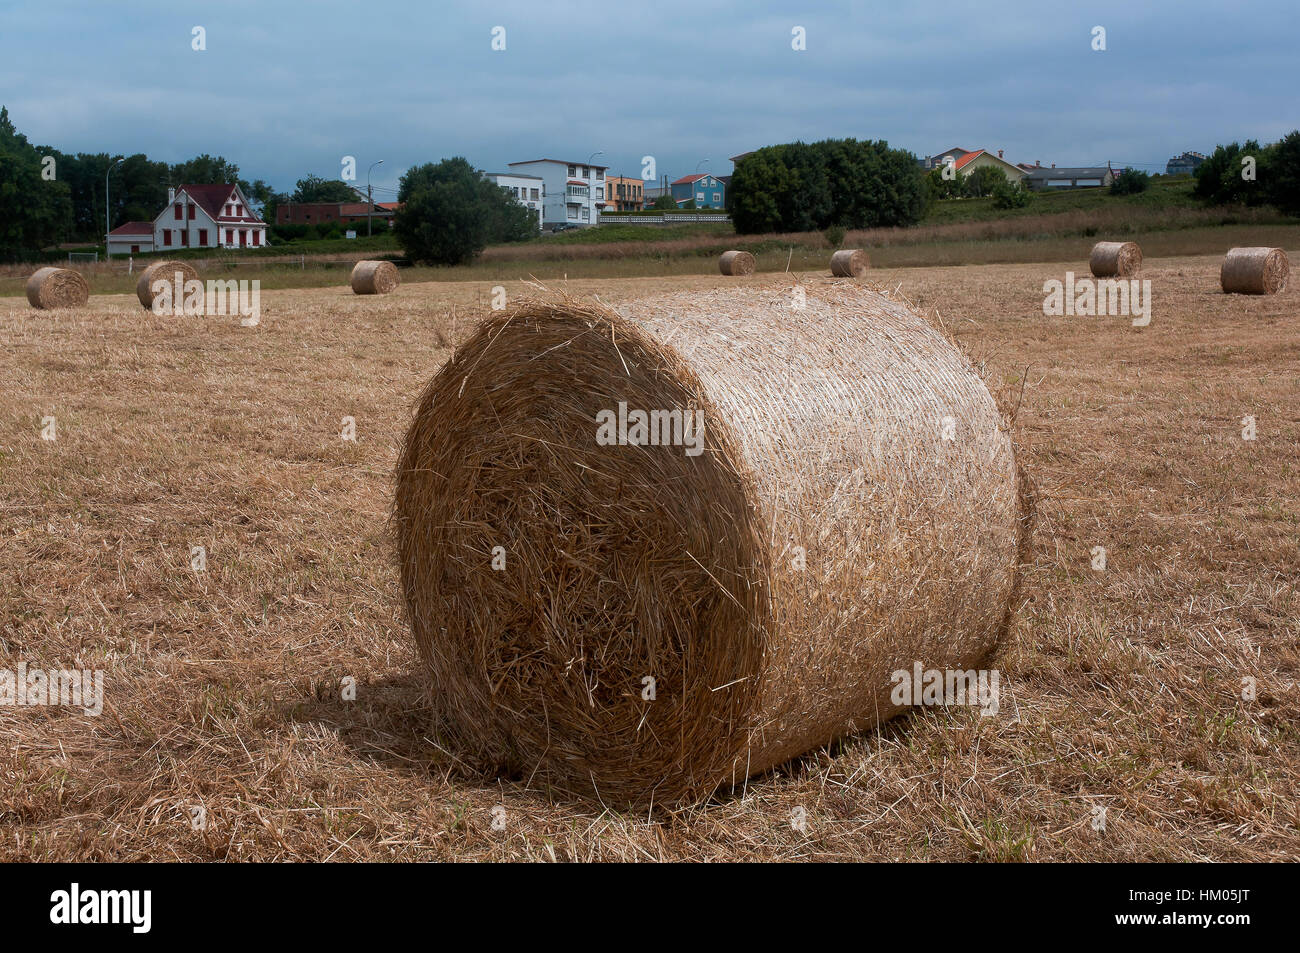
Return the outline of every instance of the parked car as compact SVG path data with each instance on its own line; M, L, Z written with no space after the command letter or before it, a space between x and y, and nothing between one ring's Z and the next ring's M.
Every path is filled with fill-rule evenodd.
M578 224L563 222L562 223L558 223L552 226L551 230L553 233L557 233L565 231L579 228Z

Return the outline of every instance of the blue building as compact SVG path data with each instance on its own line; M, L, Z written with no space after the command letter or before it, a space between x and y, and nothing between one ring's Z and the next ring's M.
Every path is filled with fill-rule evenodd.
M725 209L726 185L722 178L708 173L698 173L683 177L671 183L671 193L678 206L684 206L693 199L696 208L707 209Z

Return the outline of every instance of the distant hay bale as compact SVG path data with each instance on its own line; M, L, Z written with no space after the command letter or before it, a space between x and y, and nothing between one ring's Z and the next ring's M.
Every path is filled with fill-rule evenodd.
M377 294L389 294L401 284L397 267L390 261L361 260L352 269L350 282L353 292L360 295Z
M728 276L748 276L753 274L755 270L755 257L748 252L736 250L725 251L720 257L719 264L721 274Z
M904 710L891 696L898 671L975 669L1006 631L1028 525L1017 462L994 400L966 358L943 335L903 304L862 286L809 287L805 307L795 311L769 289L741 286L648 298L614 311L596 301L546 294L491 315L432 379L419 401L398 465L393 520L408 618L432 683L440 737L464 763L516 771L536 785L609 802L669 804L694 800L847 734L865 730Z
M26 282L26 294L30 304L38 309L68 308L84 306L89 300L89 289L87 281L80 273L69 269L54 267L44 267L33 273Z
M152 309L156 295L154 286L157 281L165 281L172 285L171 293L173 302L180 302L184 300L186 282L199 279L198 271L192 266L180 261L160 261L150 265L140 274L136 289L138 299L145 308ZM176 285L178 272L180 287Z
M1141 269L1143 257L1139 244L1133 242L1098 242L1093 246L1089 264L1092 275L1096 277L1127 277L1137 274Z
M833 276L858 278L865 274L869 268L869 257L864 251L857 249L846 249L834 252L831 258L830 269Z
M1228 251L1221 268L1221 285L1224 293L1258 294L1274 294L1284 291L1289 273L1289 259L1282 248L1256 247L1238 247Z

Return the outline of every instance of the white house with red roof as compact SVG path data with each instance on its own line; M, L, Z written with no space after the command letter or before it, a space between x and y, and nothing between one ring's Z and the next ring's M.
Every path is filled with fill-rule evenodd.
M110 232L108 238L108 254L140 253L187 248L257 248L266 245L266 224L252 211L238 184L191 184L169 189L167 205L152 222L128 222Z
M984 149L970 151L955 147L945 152L920 160L922 168L929 170L951 164L955 174L968 175L978 168L985 167L997 168L1012 184L1022 182L1027 174L1022 167L1012 164L1003 158L1003 150L997 150L996 156Z

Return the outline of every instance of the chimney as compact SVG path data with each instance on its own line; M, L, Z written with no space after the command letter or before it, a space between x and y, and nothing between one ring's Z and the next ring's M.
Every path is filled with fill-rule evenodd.
M175 198L175 193L176 191L174 187L168 187L168 203L170 204L174 202Z
M1003 151L1004 150L1000 149L998 151L998 155L999 159L1003 159Z

